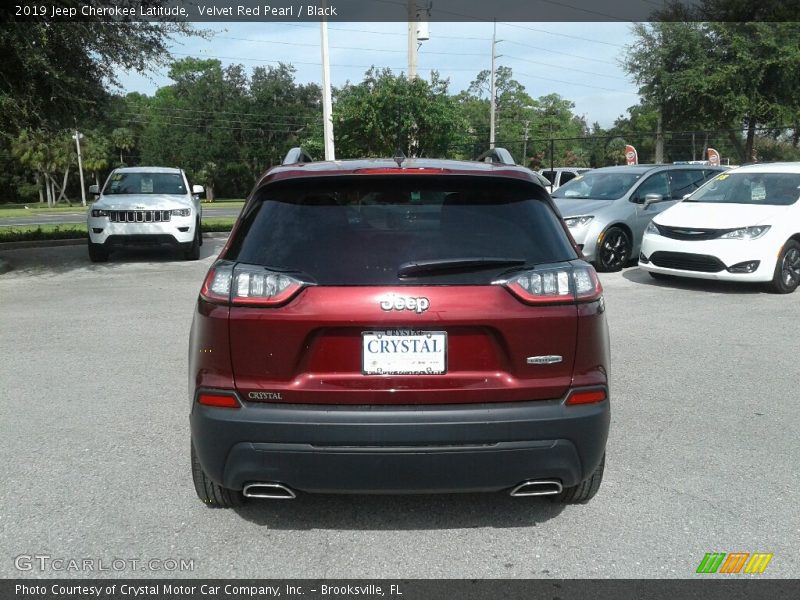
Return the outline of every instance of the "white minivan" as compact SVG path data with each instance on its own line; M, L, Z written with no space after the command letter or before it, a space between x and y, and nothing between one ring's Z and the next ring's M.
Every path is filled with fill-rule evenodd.
M749 282L765 282L775 293L792 293L800 282L800 162L790 163L756 164L734 169L718 175L682 201L658 215L651 222L644 233L638 266L656 278L671 276Z

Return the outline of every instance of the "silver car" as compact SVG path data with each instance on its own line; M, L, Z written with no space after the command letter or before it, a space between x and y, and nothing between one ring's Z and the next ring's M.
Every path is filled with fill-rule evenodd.
M726 168L701 165L635 165L600 168L576 177L555 191L552 196L577 244L581 247L585 257L596 266L598 271L618 271L638 255L644 230L653 217L674 204Z

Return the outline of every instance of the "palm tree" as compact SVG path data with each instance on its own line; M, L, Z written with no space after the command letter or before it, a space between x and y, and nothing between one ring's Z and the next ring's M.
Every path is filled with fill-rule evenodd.
M123 158L123 151L129 151L134 147L135 143L134 134L130 129L124 127L113 129L111 134L112 144L120 151L119 158L120 166L125 166Z

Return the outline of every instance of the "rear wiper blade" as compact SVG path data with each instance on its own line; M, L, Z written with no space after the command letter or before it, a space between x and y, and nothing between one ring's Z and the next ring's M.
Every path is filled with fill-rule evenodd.
M399 266L398 277L402 278L426 274L431 274L461 271L479 270L500 267L508 267L526 264L527 260L518 258L490 257L465 257L459 258L424 260L407 262Z

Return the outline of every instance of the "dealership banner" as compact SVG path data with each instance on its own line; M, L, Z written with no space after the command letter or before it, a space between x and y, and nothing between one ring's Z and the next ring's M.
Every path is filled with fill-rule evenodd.
M625 156L627 165L638 165L638 153L635 147L631 145L625 145Z
M269 600L276 598L291 600L345 600L353 599L376 600L383 599L406 600L533 600L558 598L562 600L620 600L633 599L666 600L693 598L708 600L779 600L800 598L800 580L718 578L714 575L699 575L694 579L666 580L519 580L401 580L203 580L187 579L159 580L85 579L57 580L16 579L0 580L0 598L7 600L15 599L40 600Z

